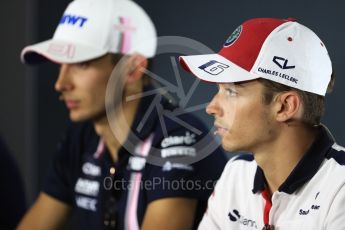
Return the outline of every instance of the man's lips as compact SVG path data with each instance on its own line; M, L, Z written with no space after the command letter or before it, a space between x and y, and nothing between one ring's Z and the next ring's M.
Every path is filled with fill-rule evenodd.
M65 103L68 109L76 109L78 107L79 103L79 101L75 100L73 100L65 99Z
M66 105L67 108L70 109L74 109L78 107L80 102L79 100L74 99L70 98L67 96L63 94L61 94L60 96L59 94L59 99L60 101L64 101Z
M213 125L215 126L217 130L216 133L220 135L221 136L222 136L229 131L228 129L218 124Z

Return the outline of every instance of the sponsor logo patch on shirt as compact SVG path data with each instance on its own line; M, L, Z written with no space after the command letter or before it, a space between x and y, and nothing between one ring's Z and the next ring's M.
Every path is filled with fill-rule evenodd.
M86 195L93 196L97 196L99 192L99 187L100 185L98 181L94 181L86 179L80 178L79 178L75 186L75 192Z
M182 144L190 145L196 142L195 138L195 134L194 133L186 132L185 136L171 136L164 138L162 142L161 141L161 146L162 148L166 148L170 146L179 145L184 145Z
M145 166L146 163L146 159L142 157L135 156L131 156L129 159L129 161L128 165L129 169L133 170L138 171L142 170Z
M100 176L101 174L101 169L100 167L89 162L85 162L87 163L84 163L82 169L84 174L92 176Z
M192 171L195 169L191 166L186 164L178 163L172 163L169 161L167 161L163 166L162 171L171 171L172 169L176 169Z
M76 196L76 203L78 207L88 210L92 211L96 211L97 210L96 206L97 204L97 200L95 199L82 196Z
M234 209L228 213L228 218L229 216L230 221L239 223L240 224L249 227L253 228L257 228L257 226L256 221L252 220L241 215L238 210Z
M161 150L161 157L164 158L180 156L185 156L194 157L196 156L196 152L195 148L191 147L179 146L175 147L172 147L164 149Z

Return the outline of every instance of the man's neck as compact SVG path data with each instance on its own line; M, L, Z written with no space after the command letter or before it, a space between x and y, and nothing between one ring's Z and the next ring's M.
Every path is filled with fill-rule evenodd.
M127 138L129 132L133 122L134 122L136 112L139 105L140 99L125 103L123 103L122 108L122 115L116 114L116 117L113 118L111 122L116 122L116 136L115 136L111 127L108 120L107 115L101 118L94 122L94 127L96 132L103 140L106 146L110 152L112 158L115 163L118 159L118 151L123 144Z
M310 147L314 141L316 137L316 130L312 128L309 129L305 127L299 126L295 126L291 127L285 127L284 129L276 139L268 145L261 149L255 152L254 156L257 163L262 169L264 173L267 183L269 191L272 193L278 190L278 189L291 173L301 159Z

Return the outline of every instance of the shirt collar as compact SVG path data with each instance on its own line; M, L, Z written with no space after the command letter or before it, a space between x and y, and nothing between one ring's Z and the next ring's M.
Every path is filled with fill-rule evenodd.
M149 85L145 86L143 91L143 95L139 103L134 120L131 127L131 132L130 132L126 141L128 147L132 146L134 149L135 145L140 141L144 141L152 132L157 132L156 128L158 127L159 123L159 108L168 109L175 108L175 105L162 95L157 92L153 94L151 93L158 90L154 86L149 84Z
M118 162L115 163L115 166L118 167L125 166L127 163L127 159L131 155L127 153L134 153L137 145L140 141L143 141L152 133L157 121L157 114L154 109L150 111L148 109L153 102L155 95L150 95L146 96L144 94L140 99L140 101L136 111L134 119L131 125L131 129L125 142L118 151ZM152 85L148 85L144 87L142 94L143 93L156 89ZM112 162L111 158L109 153L108 160Z
M319 128L318 135L309 149L304 155L293 170L288 177L278 189L278 191L287 193L291 194L308 181L316 174L320 166L325 158L329 150L334 143L334 139L325 126L321 125ZM254 183L252 191L255 193L262 191L265 188L266 180L262 169L258 165L254 179Z

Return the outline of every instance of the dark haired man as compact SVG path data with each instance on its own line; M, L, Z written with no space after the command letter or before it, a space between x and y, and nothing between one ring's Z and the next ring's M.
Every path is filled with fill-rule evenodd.
M258 18L246 21L234 31L218 54L187 56L180 57L180 62L184 68L205 81L217 83L219 90L206 109L209 114L214 116L217 133L222 137L222 146L229 151L249 151L252 155L241 155L232 159L227 165L208 203L208 209L198 229L305 229L345 229L344 219L345 213L343 206L345 199L345 159L344 148L336 144L328 129L319 122L324 109L324 97L328 89L333 85L334 77L330 58L324 44L313 31L292 19Z
M55 84L55 89L59 92L69 111L69 116L73 123L61 143L45 185L37 200L21 222L19 229L59 229L69 215L73 210L79 222L78 227L82 229L179 229L193 229L200 220L208 197L213 188L207 182L217 180L227 160L220 150L216 150L208 157L192 164L176 163L177 158L197 158L203 150L195 144L208 135L208 131L202 123L192 115L183 114L175 119L181 123L161 116L160 111L148 111L152 103L159 103L163 111L173 111L176 107L163 97L154 102L154 87L145 81L143 70L147 68L149 59L155 55L157 41L155 28L150 18L140 6L129 0L75 0L69 4L56 30L53 39L26 47L22 52L22 61L31 65L44 59L60 64L59 76ZM106 112L106 89L111 76L118 77L123 85L123 90L118 84L116 103L110 105L122 108L121 117L118 112L109 118ZM149 157L153 155L161 159L162 165L149 164ZM184 123L199 129L199 134L192 132ZM182 180L191 182L194 186L187 189ZM113 129L111 124L116 124L116 137ZM169 143L170 138L178 141Z

